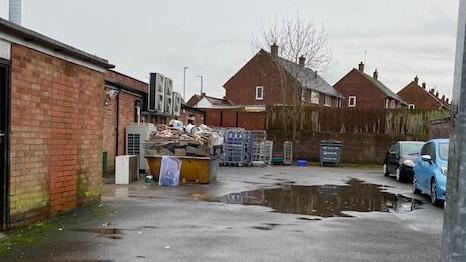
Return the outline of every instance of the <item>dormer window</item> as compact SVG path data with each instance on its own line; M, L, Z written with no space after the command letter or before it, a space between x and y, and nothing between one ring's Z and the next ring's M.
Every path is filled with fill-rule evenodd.
M262 86L257 86L256 89L256 100L263 100L264 98L264 87Z

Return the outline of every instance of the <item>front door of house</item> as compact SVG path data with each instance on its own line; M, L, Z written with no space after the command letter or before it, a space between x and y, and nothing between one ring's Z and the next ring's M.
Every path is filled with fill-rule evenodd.
M10 76L8 64L2 62L0 58L0 230L6 229L8 217L7 207L8 203L8 138L9 104L9 76Z

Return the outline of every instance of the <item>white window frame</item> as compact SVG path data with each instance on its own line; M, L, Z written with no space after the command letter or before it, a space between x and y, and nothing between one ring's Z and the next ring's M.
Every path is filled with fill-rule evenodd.
M409 104L409 109L411 110L415 110L416 108L415 104Z
M325 95L324 100L324 106L331 107L331 96Z
M311 91L311 104L319 104L320 94L317 92Z
M264 100L264 87L262 86L256 86L256 100L260 101L263 100ZM259 90L261 90L261 95L259 98Z
M357 107L357 97L355 96L349 96L348 99L348 107L353 108ZM352 99L354 102L355 103L351 103Z
M390 108L392 109L396 109L396 101L395 100L391 100L390 103Z

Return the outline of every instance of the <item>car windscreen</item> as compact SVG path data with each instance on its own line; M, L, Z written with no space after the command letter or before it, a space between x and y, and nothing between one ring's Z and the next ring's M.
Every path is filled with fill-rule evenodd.
M420 155L421 150L424 144L420 143L405 143L401 144L401 154L404 155Z
M449 152L449 143L442 143L440 144L439 145L439 157L443 160L448 160Z

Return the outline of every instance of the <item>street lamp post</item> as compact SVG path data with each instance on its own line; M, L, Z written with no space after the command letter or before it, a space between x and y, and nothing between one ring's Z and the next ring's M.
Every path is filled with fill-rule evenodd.
M183 83L183 98L185 102L186 100L186 71L190 68L186 66L184 68Z
M201 75L200 75L196 77L200 78L201 82L201 96L204 92L204 88L203 83L204 77Z
M453 112L451 117L453 126L450 142L448 170L447 191L447 201L444 214L444 222L441 260L442 262L455 262L466 261L466 160L466 59L466 51L465 47L466 37L466 0L460 0L459 16L455 70L455 78L453 90Z

